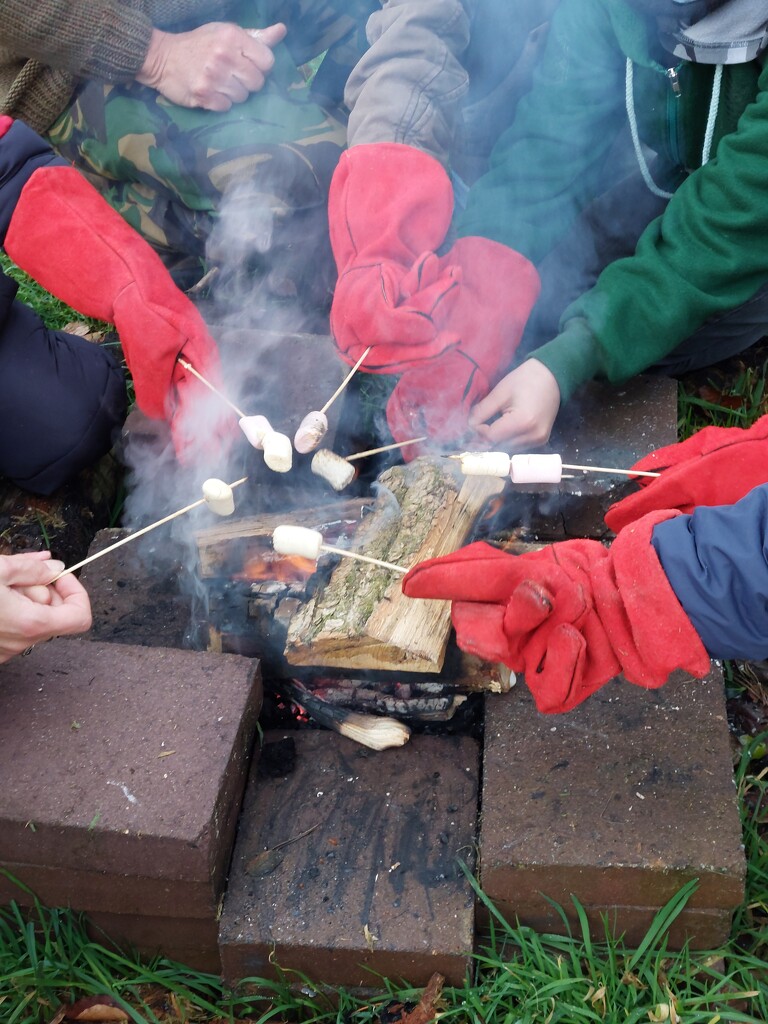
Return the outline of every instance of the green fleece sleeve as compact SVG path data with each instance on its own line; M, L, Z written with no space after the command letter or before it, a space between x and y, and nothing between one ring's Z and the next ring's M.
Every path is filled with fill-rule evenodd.
M467 207L456 223L458 234L486 236L516 249L537 264L567 230L599 188L612 143L624 125L624 59L615 42L610 12L604 0L562 0L553 18L547 44L529 94L520 101L513 126L501 136L492 154L490 170L470 190Z
M706 322L747 302L768 280L768 204L765 197L768 178L768 66L761 73L757 98L744 112L735 131L723 137L709 163L692 173L674 194L662 215L650 223L640 238L635 254L610 264L600 275L594 287L569 306L562 316L560 335L530 354L546 365L557 378L564 400L583 382L597 375L617 384L643 371L676 348Z

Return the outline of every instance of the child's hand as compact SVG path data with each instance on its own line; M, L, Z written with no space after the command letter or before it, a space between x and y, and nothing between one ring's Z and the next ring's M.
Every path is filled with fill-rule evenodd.
M560 391L556 379L549 369L531 357L506 375L487 396L474 406L470 415L469 424L479 436L491 444L502 442L511 450L540 447L548 441L560 406Z

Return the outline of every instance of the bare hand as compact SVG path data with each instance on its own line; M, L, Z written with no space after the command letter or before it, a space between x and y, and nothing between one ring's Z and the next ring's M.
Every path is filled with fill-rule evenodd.
M84 588L73 575L64 576L55 583L50 583L64 568L64 563L50 559L50 551L0 556L0 662L5 662L30 646L60 635L84 632L90 628L92 619L89 598Z
M539 447L548 442L560 405L560 389L552 372L536 359L530 358L504 377L488 395L474 406L468 423L483 440L491 444L505 442L509 450Z
M184 107L197 107L217 111L228 111L233 104L243 102L253 92L261 90L274 64L272 48L282 41L287 31L285 25L279 23L260 29L244 29L233 23L211 22L190 31L176 34L153 30L146 59L136 78L139 83L152 87L170 101Z

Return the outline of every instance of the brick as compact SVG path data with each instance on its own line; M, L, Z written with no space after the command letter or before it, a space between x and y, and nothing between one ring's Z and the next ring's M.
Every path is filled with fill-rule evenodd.
M261 702L261 682L257 663L235 656L98 643L73 638L55 640L0 666L5 711L0 721L0 863L35 892L44 903L100 912L215 918L222 892ZM4 876L0 881L0 899L24 901L24 895Z
M647 691L617 679L565 716L540 716L522 682L507 698L487 696L480 854L484 892L510 920L522 912L529 921L542 920L545 894L568 909L572 892L592 912L593 922L599 926L599 911L615 907L618 931L638 926L638 912L655 912L689 879L698 878L700 886L687 905L690 911L709 915L709 924L700 935L693 931L696 915L690 914L692 945L709 945L713 913L721 925L743 898L745 865L731 759L721 671L716 666L705 681L678 676L659 690Z
M377 986L379 974L421 985L437 970L452 984L463 982L473 941L473 894L457 860L471 861L475 831L479 762L478 746L472 738L413 736L403 748L375 753L331 732L295 732L296 766L292 774L249 781L221 920L220 945L224 977L231 983L248 976L268 977L274 974L271 955L282 968L302 971L317 983L351 986ZM319 823L309 836L283 848L284 859L271 873L259 875L246 867L259 853Z
M214 917L197 919L180 917L160 917L148 915L109 914L91 911L87 916L87 929L90 936L102 945L115 947L120 950L132 949L147 959L160 955L179 962L194 970L220 974L221 968L218 946L218 920Z
M80 578L89 593L93 616L93 625L88 637L95 641L182 649L190 624L190 595L182 593L179 581L184 567L181 553L160 527L158 532L118 548L83 567ZM109 528L98 531L88 551L89 557L130 535L130 530ZM162 550L164 571L157 571L158 544Z
M668 931L668 949L680 949L685 942L692 942L695 948L714 949L726 943L731 931L732 913L728 910L693 910L687 907L675 919ZM645 936L659 908L653 907L623 907L585 906L585 910L593 941L603 941L607 935L622 936L627 948L637 948ZM532 928L540 934L552 933L561 934L564 930L562 918L554 907L541 900L533 905L516 905L513 911L506 907L507 919ZM488 913L478 914L478 946L488 939ZM572 904L568 903L562 908L566 911L573 935L581 935L579 922Z

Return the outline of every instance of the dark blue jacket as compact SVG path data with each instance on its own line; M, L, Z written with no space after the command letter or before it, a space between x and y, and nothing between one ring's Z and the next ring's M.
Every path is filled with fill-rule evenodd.
M768 658L768 483L755 488L733 506L698 507L691 515L683 515L659 524L653 529L652 542L672 588L711 656L731 659L762 660Z
M126 397L123 373L107 349L76 336L48 329L35 312L15 298L18 287L15 281L0 271L0 476L9 478L25 490L45 495L53 492L110 449L125 417ZM0 246L4 241L24 187L35 171L48 165L65 164L44 140L23 123L0 116Z

